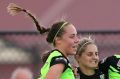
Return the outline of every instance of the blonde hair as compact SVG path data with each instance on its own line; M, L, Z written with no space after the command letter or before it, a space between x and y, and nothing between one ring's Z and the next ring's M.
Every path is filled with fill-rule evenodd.
M84 52L85 51L85 47L90 44L95 44L95 42L92 38L91 40L91 37L85 37L81 38L78 45L77 52L76 54L81 55L83 51Z

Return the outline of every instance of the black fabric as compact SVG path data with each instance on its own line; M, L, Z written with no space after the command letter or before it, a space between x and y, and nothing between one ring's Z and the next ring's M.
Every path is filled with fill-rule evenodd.
M79 67L78 66L77 71L78 69L77 73L81 76L80 77L79 79L104 79L104 74L103 74L97 69L95 70L95 74L93 75L89 75L89 76L84 74L84 72L83 74Z
M68 65L68 62L64 57L60 56L58 57L56 57L52 58L50 65L50 67L56 64L64 64L65 66L63 72L67 69Z
M65 66L63 72L69 67L69 68L72 68L68 64L70 64L69 60L60 51L56 49L54 51L57 51L60 52L62 54L62 56L56 56L56 57L54 57L51 59L50 67L56 64L63 64ZM53 51L52 52L53 52Z
M120 58L116 58L116 56L111 56L107 58L106 58L99 62L99 67L100 71L102 71L105 75L105 79L109 79L108 71L109 69L113 71L114 70L110 69L110 65L111 66L118 70L119 72L117 73L120 73Z

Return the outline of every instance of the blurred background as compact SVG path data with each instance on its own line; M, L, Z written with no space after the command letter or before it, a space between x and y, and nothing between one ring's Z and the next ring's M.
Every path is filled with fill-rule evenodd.
M39 23L45 26L46 27L50 27L53 23L62 19L64 19L74 24L77 29L78 33L79 36L83 36L86 35L91 34L94 39L95 39L97 44L99 47L99 51L100 59L101 59L119 52L120 42L120 9L119 11L120 5L120 1L118 0L0 0L0 51L0 79L10 79L11 76L13 71L18 67L27 67L33 72L34 78L38 78L40 69L42 65L42 62L40 58L43 53L51 49L50 45L46 42L45 37L46 39L46 35L41 36L37 31L35 26L29 17L28 17L23 13L19 13L18 15L14 16L9 15L6 8L7 7L9 3L14 3L19 5L33 13L39 21ZM71 62L73 61L71 58Z

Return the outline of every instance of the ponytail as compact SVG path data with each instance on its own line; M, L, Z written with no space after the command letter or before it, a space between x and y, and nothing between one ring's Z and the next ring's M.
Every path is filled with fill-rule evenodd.
M14 16L15 15L20 12L23 12L27 14L33 21L37 28L37 29L40 33L41 34L46 33L44 32L49 32L50 28L44 28L43 26L39 25L39 23L36 18L31 14L33 13L31 13L25 9L24 9L17 5L13 3L10 3L7 8L8 12L12 15Z
M39 25L39 23L36 18L31 14L33 13L31 13L27 10L23 8L22 8L19 6L13 3L10 3L7 8L7 9L10 15L11 14L13 16L17 14L18 13L23 12L29 16L32 20L36 26L38 31L39 31L40 34L42 34L46 32L49 32L50 28L44 28L43 26ZM49 55L49 53L47 53L43 55L42 60L44 64L46 60Z

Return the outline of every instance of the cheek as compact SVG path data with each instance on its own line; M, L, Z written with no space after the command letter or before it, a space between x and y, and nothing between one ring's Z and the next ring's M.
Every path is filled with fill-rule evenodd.
M85 63L89 62L89 58L85 56L82 56L79 58L79 62L84 63Z
M72 47L74 46L74 42L70 39L66 39L68 38L64 39L64 45L63 46L67 52L68 51L70 53L76 52L76 50Z
M74 43L74 42L73 38L67 37L67 35L65 39L64 37L64 41L70 43Z
M67 45L64 45L68 48L73 48L71 47L75 44L70 40L66 40L63 42Z

